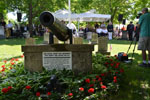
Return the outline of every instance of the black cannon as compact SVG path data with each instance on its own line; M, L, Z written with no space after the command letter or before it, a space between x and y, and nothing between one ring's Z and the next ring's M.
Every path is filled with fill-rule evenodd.
M40 21L43 26L48 27L59 40L64 41L68 40L70 37L70 44L72 41L72 30L70 30L67 26L62 23L56 18L52 15L54 14L52 14L48 11L45 11L41 13L40 17Z

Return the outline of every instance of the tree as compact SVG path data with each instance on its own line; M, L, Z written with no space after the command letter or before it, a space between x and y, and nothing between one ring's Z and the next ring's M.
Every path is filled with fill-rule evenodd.
M27 14L29 26L29 31L32 36L32 19L34 18L39 17L40 13L45 10L48 10L53 11L62 7L65 7L66 1L54 0L20 0L22 1L18 0L6 0L7 4L7 9L10 11L16 11L14 10L20 11Z
M5 1L0 1L0 13L1 11L0 15L0 19L2 19L6 17L6 9L5 11L6 6Z

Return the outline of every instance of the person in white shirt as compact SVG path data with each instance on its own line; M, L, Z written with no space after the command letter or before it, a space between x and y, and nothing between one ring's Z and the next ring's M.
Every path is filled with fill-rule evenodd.
M70 30L71 29L74 37L78 37L79 36L77 32L76 26L72 23L69 24L68 22L67 26Z
M105 27L101 28L99 26L96 30L96 32L100 38L100 36L104 36L108 35L108 31Z

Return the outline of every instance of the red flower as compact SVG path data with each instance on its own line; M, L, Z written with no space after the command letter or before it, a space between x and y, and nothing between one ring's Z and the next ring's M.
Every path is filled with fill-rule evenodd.
M8 91L12 89L11 85L10 87L9 85L7 89L8 89Z
M115 79L112 81L115 83L117 83L117 80Z
M19 61L18 57L17 59L16 57L15 61Z
M21 55L22 59L24 56L25 55Z
M96 79L93 79L93 82L96 82Z
M88 93L94 93L94 88L90 88L88 91Z
M120 66L116 64L115 68L118 68Z
M108 59L112 62L114 60L110 59Z
M118 74L118 72L115 72L115 74Z
M11 71L12 68L13 67L9 67Z
M94 84L90 84L90 87L94 87Z
M114 64L113 63L109 64L113 67Z
M12 62L11 61L11 65L14 65L16 63Z
M103 82L100 82L100 85L103 85Z
M102 89L106 89L107 87L104 85L101 86Z
M16 58L12 58L11 61L14 61L15 59Z
M103 74L102 72L101 76L105 76L104 72Z
M115 80L118 78L115 76L112 78Z
M4 63L7 63L6 59L5 61L4 59Z
M97 74L96 78L98 79L99 77Z
M124 69L120 69L120 72L123 73L124 71Z
M73 94L71 93L69 93L68 96L73 96Z
M50 94L51 96L51 92L47 92L48 97Z
M6 68L4 68L3 67L2 72L5 71Z
M4 65L0 66L3 68L6 66Z
M90 83L90 79L88 77L85 81L86 83Z
M98 81L102 81L102 78L100 77L99 76Z
M118 63L115 64L120 65L119 61Z
M7 88L3 88L1 91L4 93L7 93L8 91L8 89Z
M84 91L84 88L82 87L79 88L80 91Z
M24 87L29 90L30 88L31 90L31 86L27 85L29 86Z
M108 65L110 63L106 62L105 65Z
M40 96L40 92L36 92L36 96L40 97L38 96Z

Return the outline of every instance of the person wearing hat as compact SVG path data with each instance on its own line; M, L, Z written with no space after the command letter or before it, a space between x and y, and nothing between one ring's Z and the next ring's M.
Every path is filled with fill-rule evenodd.
M143 62L140 64L139 65L143 67L149 67L150 69L150 13L148 12L148 8L143 8L142 11L142 15L140 17L138 24L138 28L140 28L140 32L139 36L140 34L139 39L138 46L138 50L141 50L142 52L142 56ZM147 60L147 56L146 51L148 51L148 65L146 61Z

